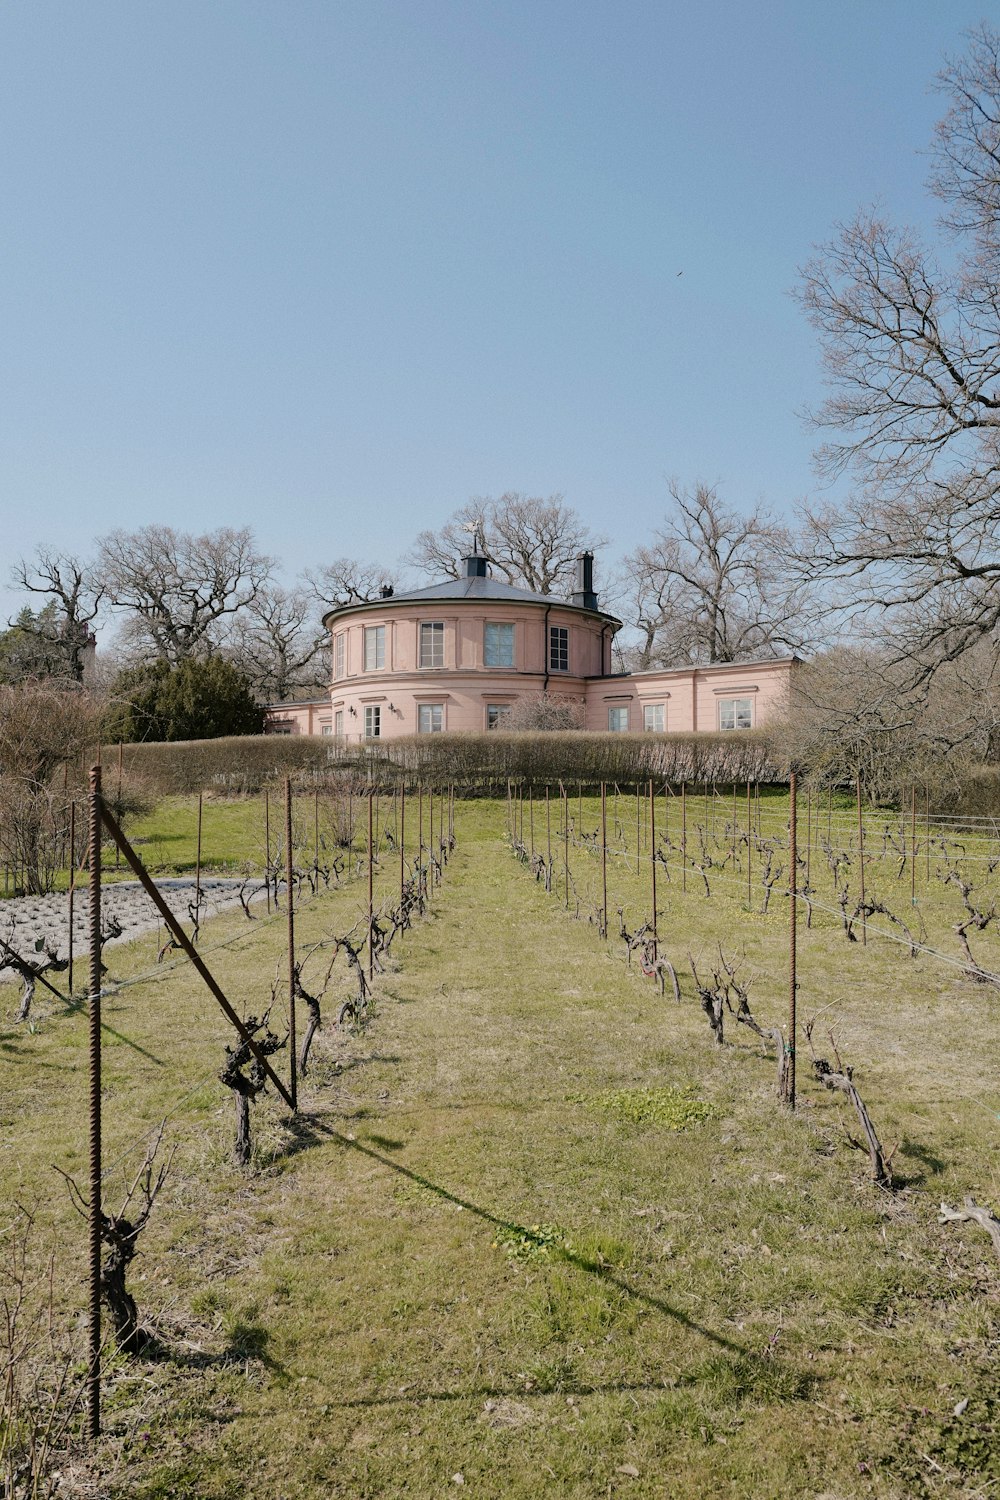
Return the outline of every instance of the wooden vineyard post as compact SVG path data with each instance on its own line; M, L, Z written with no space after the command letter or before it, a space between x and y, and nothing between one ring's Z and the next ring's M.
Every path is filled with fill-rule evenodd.
M862 943L865 947L867 943L867 928L866 915L864 910L865 902L865 872L864 833L860 776L857 776L856 783L857 817L859 841L859 870L862 925Z
M314 792L314 887L317 894L319 890L319 849L320 845L319 830L319 791L317 787Z
M121 808L123 784L123 742L119 738L117 749L117 810L120 818L122 815ZM116 845L115 858L115 864L116 870L121 868L121 853Z
M732 785L732 832L731 849L734 873L736 869L737 837L738 804L737 801L737 784L735 779Z
M427 889L428 901L433 891L435 877L433 852L434 848L433 818L434 802L433 784L428 785L428 816L427 849L428 854L427 867ZM517 819L516 796L515 792L512 806L513 822L513 835L516 840L517 833Z
M100 1436L101 1271L102 1221L101 1196L102 1131L101 1102L101 999L102 977L101 946L101 766L97 764L91 768L89 780L88 823L89 907L89 1193L88 1216L89 1268L89 1303L88 1428L91 1438Z
M401 781L399 807L400 811L399 828L400 877L400 901L402 906L405 890L405 778Z
M747 816L747 853L746 857L747 869L747 901L748 909L752 904L752 873L751 862L752 840L752 810L751 783L748 778L746 790Z
M292 833L292 794L290 777L286 776L284 785L285 805L285 856L288 980L289 1043L290 1053L290 1092L293 1112L297 1112L297 1064L296 1041L296 976L295 953L293 877L294 869Z
M807 791L807 833L805 859L805 886L807 895L810 882L811 843L812 833L811 802L811 786Z
M636 830L637 840L636 851L637 861L641 856L643 844L643 833L641 813L641 791L640 784L637 777L636 784Z
M649 839L652 925L653 954L654 960L658 957L657 905L656 839L655 834L655 816L654 783L650 778L648 788L649 822Z
M534 861L535 846L534 845L534 826L533 803L533 782L529 782L529 829L530 851L531 860Z
M373 788L369 784L368 795L368 846L367 850L368 862L368 979L371 984L374 970L373 949L374 907L373 896L374 892L373 873Z
M569 835L568 792L562 787L563 815L564 859L565 885L565 909L569 910L569 894L570 882L569 859Z
M797 986L797 790L796 775L793 771L790 776L789 839L790 895L789 920L790 946L789 963L789 1014L787 1047L786 1098L790 1108L794 1111L796 1100L796 1018Z
M426 897L426 880L423 857L424 846L423 839L423 784L421 780L418 784L418 889L421 895Z
M67 938L68 958L67 984L70 997L73 993L74 963L74 908L76 867L75 860L75 843L76 805L74 800L70 805L69 860L68 917L68 934Z
M198 929L200 925L201 882L203 806L203 793L199 791L198 800L196 847L196 868L195 911L195 927L194 940L197 941ZM116 867L120 859L120 850L116 847L117 856Z
M931 828L929 806L929 787L925 787L925 843L926 865L926 883L929 889L931 874L930 845L930 832Z
M682 781L681 790L681 819L682 823L681 844L682 874L682 892L686 892L687 886L687 816L686 793L686 781Z
M915 784L911 784L911 834L910 857L911 889L911 906L916 906L916 896L915 892L917 852L916 831L916 791Z
M264 796L265 838L265 877L267 908L267 914L271 913L271 881L269 796L268 791L265 787Z
M545 795L546 811L547 845L547 857L549 869L549 881L551 885L552 849L550 788L547 782Z
M601 781L601 856L602 894L602 935L606 941L609 935L607 881L607 816L606 783Z

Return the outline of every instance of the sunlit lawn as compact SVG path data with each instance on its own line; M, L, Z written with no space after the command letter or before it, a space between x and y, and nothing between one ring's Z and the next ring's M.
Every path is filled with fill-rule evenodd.
M1000 1266L981 1231L936 1224L939 1199L1000 1199L996 990L970 982L957 968L884 940L848 944L836 910L800 934L800 1014L817 1014L817 1049L829 1053L831 1028L888 1147L896 1145L897 1194L876 1192L842 1127L856 1128L842 1100L815 1087L800 1038L800 1109L792 1118L774 1098L774 1062L742 1027L719 1049L694 998L688 961L744 953L755 1013L769 1025L787 1013L787 900L776 886L766 918L731 862L703 883L689 868L685 894L672 856L658 888L660 944L682 974L681 1007L624 966L620 939L603 945L593 922L600 861L573 837L569 915L554 841L555 891L549 896L504 845L502 804L461 805L457 848L428 916L392 950L402 965L380 979L376 1016L364 1037L335 1033L333 990L296 1122L270 1100L257 1110L257 1157L249 1174L229 1165L233 1107L216 1080L227 1028L186 967L106 999L106 1161L164 1116L178 1155L132 1282L161 1339L161 1355L110 1372L104 1440L90 1467L110 1495L224 1497L535 1495L906 1497L992 1494L1000 1483L997 1360ZM84 1014L48 1015L33 1033L4 1030L3 1195L40 1201L40 1233L59 1246L60 1296L68 1308L83 1303L83 1226L70 1212L48 1163L85 1171ZM276 983L273 1024L284 1025L282 914L270 924L225 916L204 931L213 969L239 1007L259 1014ZM609 903L633 929L648 911L648 850L639 860L622 797ZM303 907L297 925L302 948L364 918L364 880ZM220 803L208 844L214 860L241 861L260 840L260 804ZM134 831L184 867L191 852L191 802ZM923 895L928 945L955 956L956 899L933 878ZM909 918L909 886L888 863L870 874ZM115 952L114 975L152 968L149 946ZM573 801L574 832L594 833L597 801ZM386 855L379 892L397 878Z

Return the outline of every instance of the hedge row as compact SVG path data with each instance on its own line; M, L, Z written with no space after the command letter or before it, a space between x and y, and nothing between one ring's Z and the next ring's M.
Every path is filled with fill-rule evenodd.
M125 745L123 752L125 771L157 795L214 790L236 794L256 792L289 774L297 781L321 781L343 770L393 780L401 773L410 778L484 789L504 784L508 778L554 783L561 780L595 785L602 781L626 784L653 778L670 782L770 782L783 779L784 772L765 733L640 735L558 732L421 735L342 748L327 738L307 736L249 736L200 741ZM105 751L105 764L114 765L118 749Z

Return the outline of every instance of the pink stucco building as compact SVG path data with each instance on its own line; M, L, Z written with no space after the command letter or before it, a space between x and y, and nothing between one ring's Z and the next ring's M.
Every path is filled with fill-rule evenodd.
M761 725L782 698L796 659L678 668L623 675L612 672L612 641L622 622L600 608L593 585L591 553L578 558L577 589L568 599L533 593L489 577L486 559L474 553L464 560L464 577L335 609L323 617L332 641L332 689L329 699L271 707L268 722L274 732L332 735L346 741L445 731L480 731L506 727L515 704L544 694L577 704L583 726L591 731L736 731Z

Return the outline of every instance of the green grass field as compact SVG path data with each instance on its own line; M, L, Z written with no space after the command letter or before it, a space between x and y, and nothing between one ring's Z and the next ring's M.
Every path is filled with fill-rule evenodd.
M920 865L916 912L908 880L871 820L869 882L942 958L869 933L868 946L846 942L824 858L816 851L814 927L799 932L800 1016L817 1014L817 1048L830 1056L830 1028L894 1160L895 1193L874 1189L847 1105L812 1082L800 1037L799 1108L793 1118L775 1099L773 1059L742 1026L716 1047L695 997L688 960L743 955L757 1019L780 1024L787 1010L788 899L777 884L766 917L753 876L748 904L738 860L682 881L673 854L659 873L660 945L682 973L680 1007L625 965L614 906L632 930L648 913L648 851L636 850L635 802L619 799L609 882L613 941L602 943L594 923L600 861L576 837L594 832L597 802L573 800L569 912L554 808L554 892L548 896L504 841L505 807L483 802L458 806L458 845L427 915L396 944L366 1033L338 1032L332 1022L350 976L336 972L295 1120L271 1096L257 1108L253 1169L231 1166L232 1104L217 1081L227 1026L187 966L153 974L154 936L112 953L112 976L134 982L105 998L105 1156L109 1202L159 1119L177 1156L130 1280L158 1342L148 1359L108 1361L102 1444L61 1464L72 1494L149 1497L477 1496L822 1497L994 1496L1000 1489L1000 1264L981 1230L937 1224L939 1201L1000 1203L1000 1094L996 1072L1000 992L963 974L955 932L962 901ZM51 1167L86 1175L86 1010L36 1002L34 1027L0 1029L4 1083L0 1170L3 1201L37 1204L37 1251L56 1250L58 1314L71 1320L85 1301L85 1234ZM225 915L202 930L207 960L237 1008L259 1014L279 980L272 1021L283 1027L284 912L269 922ZM219 803L205 823L206 864L240 864L260 845L259 804ZM149 861L182 870L192 863L192 804L176 802L134 830ZM297 922L302 948L364 920L365 880L357 879L304 905ZM981 964L1000 964L993 927L971 940ZM545 847L544 806L525 809L525 835ZM387 898L399 868L386 853L376 889ZM779 831L788 803L772 797L761 812ZM992 879L965 848L980 891ZM298 840L304 861L311 835L307 808ZM727 843L721 805L712 850Z

